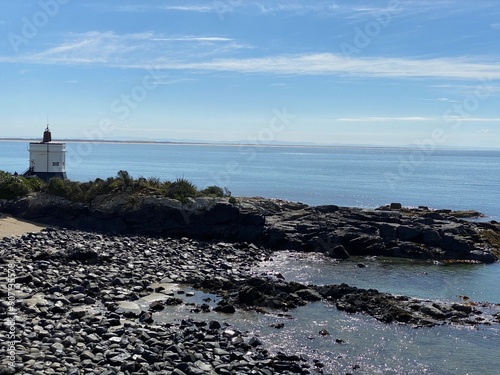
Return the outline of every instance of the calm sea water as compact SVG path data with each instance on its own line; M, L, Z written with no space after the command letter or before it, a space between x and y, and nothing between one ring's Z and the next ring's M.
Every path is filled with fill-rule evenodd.
M275 197L307 203L312 205L329 204L364 207L374 207L392 202L400 202L404 205L424 205L435 208L475 209L495 219L500 219L500 151L463 151L437 150L428 154L409 149L380 148L376 149L350 148L264 147L245 145L238 146L174 145L153 144L67 143L67 170L69 179L85 181L115 176L118 170L126 170L135 177L158 177L164 180L173 180L179 177L185 177L200 187L215 185L226 187L236 196L252 196ZM0 170L23 172L28 166L27 142L0 142Z
M491 219L500 220L500 151L481 151L439 150L425 154L417 150L388 148L384 149L231 146L67 143L67 171L70 179L84 181L113 176L120 170L126 170L135 177L157 177L170 181L183 176L201 187L216 185L227 187L236 196L254 196L273 197L305 202L312 205L327 204L364 207L374 207L392 202L400 202L404 205L423 205L435 208L470 209L481 211ZM275 350L283 348L321 358L325 362L330 373L391 374L498 374L500 366L500 326L461 328L447 326L416 330L406 326L382 324L367 316L343 314L328 304L317 303L295 310L292 319L244 313L238 315L235 324L261 335L263 341ZM460 295L466 295L477 301L500 303L500 264L441 267L426 262L392 259L356 259L338 264L320 256L280 252L273 259L254 268L256 273L280 272L289 280L318 284L331 284L343 282L363 288L373 288L392 293L448 301L458 301ZM0 170L23 172L28 166L27 142L0 142ZM285 328L279 331L269 327L272 322L285 321ZM332 335L321 338L317 333L325 327ZM344 345L335 344L335 337L347 341ZM360 261L368 266L362 269L355 267ZM351 368L356 364L361 365L359 371Z

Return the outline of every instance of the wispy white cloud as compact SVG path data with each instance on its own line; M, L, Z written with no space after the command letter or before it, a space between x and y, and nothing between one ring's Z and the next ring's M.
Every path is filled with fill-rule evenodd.
M450 99L450 98L443 97L439 97L437 98L421 98L418 100L427 101L439 102L450 103L457 103L460 101Z
M490 133L490 129L481 129L476 132L478 134L488 134Z
M230 38L218 36L170 35L157 34L151 32L124 34L117 34L113 32L97 32L93 31L79 34L67 34L64 41L43 51L13 56L0 56L0 62L39 64L94 65L105 65L111 67L137 67L148 65L153 61L160 62L165 60L172 61L188 60L192 61L197 58L213 56L248 47L235 42Z
M496 23L491 24L491 27L494 29L500 29L500 22Z
M466 118L460 117L461 121L466 122L476 122L481 123L481 122L485 123L489 123L491 122L496 123L500 123L500 118L487 118L469 117L464 117Z
M266 2L258 0L234 1L230 0L202 1L177 1L177 3L163 4L93 4L94 7L111 12L146 12L169 11L203 13L215 13L219 14L236 12L265 14L286 13L300 13L302 14L314 12L328 12L341 10L340 6L330 1L317 1L313 3L302 0L274 2Z
M96 3L88 4L88 6L100 11L113 12L131 12L129 13L146 12L171 11L192 12L202 13L215 12L218 8L217 0L206 4L193 3L189 4L186 2L175 4L166 5L162 4L149 4L143 3L131 4L115 3L117 4L109 3Z
M210 3L212 4L206 5L165 5L161 6L160 5L161 9L168 10L180 11L197 12L203 12L201 13L211 12L215 11L217 8L217 3L215 2Z
M463 80L488 81L490 86L493 81L500 79L500 63L490 59L448 58L423 59L375 57L350 57L332 53L284 54L259 57L236 57L239 50L251 48L229 38L222 36L204 35L200 36L188 35L174 36L151 33L117 34L113 32L88 32L88 33L68 35L64 42L40 52L15 56L0 56L0 62L39 64L96 65L111 67L142 69L153 68L171 70L209 71L246 74L342 76L349 77L423 78L435 78L449 80Z
M396 117L386 116L388 117L382 117L375 116L371 117L363 117L343 118L339 118L335 121L344 122L355 122L359 123L364 122L377 123L384 122L382 123L395 122L426 122L443 121L443 116L425 117L418 116ZM476 123L491 123L500 122L500 118L489 118L473 117L451 116L446 116L446 120L451 120L455 119L459 120L463 122Z
M348 122L412 122L433 121L437 119L433 117L407 116L409 117L379 117L373 116L375 117L369 117L347 118L339 118L335 121Z
M160 37L152 38L149 40L158 41L184 41L191 42L189 41L200 42L228 42L234 40L230 38L220 37L203 37L187 36L183 36L181 37Z
M436 59L375 58L351 58L329 53L316 54L284 55L259 58L239 59L223 59L199 63L189 63L180 65L172 64L166 64L163 68L172 69L187 68L191 69L227 71L246 73L285 74L302 75L350 75L368 77L417 78L475 79L500 79L500 64L482 61L474 61L470 59L450 59L446 58Z

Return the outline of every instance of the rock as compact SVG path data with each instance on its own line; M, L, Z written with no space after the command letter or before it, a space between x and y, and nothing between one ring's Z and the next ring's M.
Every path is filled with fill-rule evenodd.
M379 230L380 236L386 241L392 241L396 239L397 237L397 230L399 226L399 224L388 223L384 223L380 225Z
M345 246L339 245L337 245L328 250L328 256L332 258L339 259L347 259L351 256L349 254L344 247Z
M232 314L235 313L236 310L234 306L226 300L223 300L218 303L218 304L214 309L214 311L220 312L228 314Z
M97 360L96 359L95 355L90 351L88 350L84 350L80 355L80 359L81 357L82 361L87 359L93 361Z
M481 250L472 250L467 257L468 259L482 263L493 263L497 261L497 260L496 256L489 252L488 252Z
M255 288L251 286L246 286L241 290L239 291L238 296L238 302L242 304L251 305L253 305L257 300L261 300L263 298L263 294Z
M421 312L432 317L432 318L439 319L444 319L448 316L444 312L432 305L425 305L420 308Z
M10 366L8 366L0 365L0 375L12 375L16 374L16 370L14 367Z
M74 248L68 249L65 254L66 258L69 260L86 261L95 259L99 258L97 252L92 249L88 248L84 248L76 247Z
M77 320L81 319L87 315L87 312L84 310L74 310L70 312L68 318L69 316L69 319Z
M155 301L151 303L149 307L150 307L150 310L155 311L160 311L165 309L165 307L162 301ZM169 305L172 305L170 302Z
M497 322L500 317L472 306L473 302L463 299L464 304L435 303L353 287L346 284L317 286L287 281L273 274L256 276L252 271L253 262L270 257L271 249L246 243L232 244L228 239L213 241L200 241L187 237L181 238L108 235L68 230L46 230L14 239L0 239L0 246L8 262L15 261L17 273L28 283L21 286L23 297L44 296L34 305L24 300L17 304L16 318L20 328L16 347L19 353L16 373L64 373L107 374L123 373L194 374L212 373L222 374L259 372L263 374L326 371L322 362L307 363L303 356L284 353L270 354L261 339L250 332L240 332L229 326L231 319L226 316L223 322L186 319L166 322L153 320L152 312L162 307L169 299L150 304L151 311L140 311L147 298L161 281L192 285L194 289L217 295L204 300L206 307L195 305L198 299L172 310L188 311L194 308L200 312L210 310L210 304L222 297L215 310L233 314L239 307L265 313L267 308L273 308L277 323L270 325L277 329L284 328L283 319L290 318L292 309L310 301L325 299L344 311L369 315L383 322L399 322L422 326L450 323L473 325ZM359 238L358 244L386 240L377 236L381 226L371 220L391 220L405 222L404 212L398 212L396 217L375 215L369 211L340 208L325 211L324 215L332 215L330 225L343 228L334 231L339 243L348 243ZM294 221L309 221L300 227L305 231L321 230L318 221L318 211L303 206L266 204L265 215L287 215L291 230L286 240L302 244L303 238L293 233ZM473 229L449 219L438 232L470 241L471 249L464 257L483 256L481 247L473 247ZM66 249L88 249L100 255L95 259L67 259ZM412 257L411 251L431 251L423 245L394 239L395 245ZM51 253L44 259L36 259L32 256L48 246ZM8 337L7 326L0 326L0 337ZM8 291L0 286L0 296L6 297ZM1 312L9 305L0 304Z
M422 231L420 228L406 225L400 225L397 230L397 233L399 240L404 241L408 241L419 242L420 239L421 241Z
M147 323L150 324L154 322L154 321L151 314L147 312L143 311L139 314L138 320L141 322Z
M167 298L167 300L165 302L166 305L169 306L175 306L183 304L183 300L179 298Z
M208 328L211 330L217 330L221 328L221 324L217 321L212 320L212 321L209 322Z
M248 345L252 346L250 347L255 347L263 345L262 341L258 338L254 336L255 337L250 338L249 342L248 340Z
M452 309L457 310L455 311L463 312L467 314L471 314L473 310L471 306L468 305L454 304L452 305Z
M313 289L308 288L306 289L301 289L296 291L295 294L296 294L301 298L307 301L318 301L322 299L322 297L317 291Z
M24 274L26 275L21 275L16 277L15 279L15 283L25 284L29 284L32 280L33 282L33 276L30 274Z
M109 233L157 235L170 235L216 241L223 243L250 243L257 247L263 246L273 251L282 249L323 252L334 258L345 259L352 255L383 255L442 260L450 259L489 262L500 258L500 253L493 248L488 237L476 235L485 224L462 221L456 217L464 217L464 212L454 212L450 210L433 210L426 207L412 208L403 208L400 203L394 203L374 210L333 206L310 207L304 204L264 198L240 198L237 205L230 204L227 198L197 198L185 203L162 197L148 196L133 196L125 192L96 197L91 203L75 203L62 198L40 193L13 201L5 201L0 210L28 219L38 219L50 224ZM47 239L51 247L37 249L34 254L44 254L39 260L64 256L70 261L89 262L110 260L110 249L106 250L101 246L93 247L86 238L82 238L64 251L57 251L55 239L58 233L54 230ZM157 250L146 246L142 250L143 257L149 261L157 255ZM420 249L405 246L408 242L418 244ZM500 229L492 223L495 234Z

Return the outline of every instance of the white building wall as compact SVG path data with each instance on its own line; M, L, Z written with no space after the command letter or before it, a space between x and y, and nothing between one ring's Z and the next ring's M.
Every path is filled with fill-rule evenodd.
M65 173L65 161L66 147L64 143L30 143L29 151L30 153L30 167L33 168L33 172Z

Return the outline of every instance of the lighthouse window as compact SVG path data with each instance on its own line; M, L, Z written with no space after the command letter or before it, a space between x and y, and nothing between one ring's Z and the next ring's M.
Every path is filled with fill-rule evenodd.
M55 166L59 166L59 162L53 162L52 165Z

